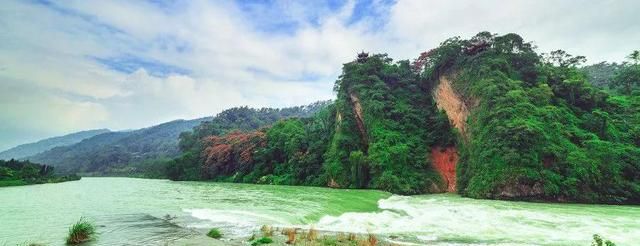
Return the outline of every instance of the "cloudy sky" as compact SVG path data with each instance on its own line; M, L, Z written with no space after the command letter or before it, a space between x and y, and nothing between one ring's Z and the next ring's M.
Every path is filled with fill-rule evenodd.
M358 51L385 52L396 59L411 59L452 36L469 37L482 30L503 34L513 32L535 42L541 52L562 48L572 54L586 55L591 63L603 60L620 61L632 50L640 48L640 0L546 1L448 1L417 0L413 1L242 1L114 0L94 1L2 0L0 4L0 150L42 138L93 128L108 128L115 130L139 128L179 118L189 119L212 115L226 108L245 105L256 107L279 107L305 104L334 97L331 89L343 63L352 60Z

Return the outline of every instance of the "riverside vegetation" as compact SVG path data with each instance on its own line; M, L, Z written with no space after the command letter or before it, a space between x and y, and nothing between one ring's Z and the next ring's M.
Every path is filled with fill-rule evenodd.
M0 187L7 186L13 186L34 184L55 183L75 180L79 180L81 178L76 175L59 176L54 174L54 167L51 166L38 164L27 161L21 161L12 159L7 161L0 160Z
M95 225L84 218L79 218L81 219L69 228L69 234L66 240L66 245L75 245L84 243L95 239L96 230Z
M580 67L586 58L567 54L560 50L544 54L537 53L533 45L515 34L499 35L483 32L469 39L450 38L433 50L422 53L417 60L393 62L386 54L360 54L356 60L344 64L342 74L333 86L338 98L310 117L284 119L266 127L223 124L215 121L205 122L180 137L181 156L167 163L167 176L174 180L207 180L269 184L306 185L348 188L374 188L401 194L419 194L446 191L446 181L434 170L429 151L435 148L454 148L459 156L457 167L457 193L476 198L566 201L593 203L640 204L640 96L637 89L640 84L640 58L637 51L629 56L629 62L610 67L615 71L596 70L612 77L598 80L599 86L610 87L606 90L591 85L588 78L594 77L594 71ZM233 120L251 125L254 119L240 117ZM446 103L452 104L458 111L447 110ZM437 95L441 89L447 92L444 96Z

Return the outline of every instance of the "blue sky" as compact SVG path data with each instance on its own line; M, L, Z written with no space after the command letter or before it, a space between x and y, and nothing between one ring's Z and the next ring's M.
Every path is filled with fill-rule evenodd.
M121 0L99 1L69 0L9 0L0 2L0 76L0 150L47 137L93 128L128 129L144 127L179 118L194 118L212 115L233 106L274 107L292 106L333 98L332 85L339 75L342 64L352 60L357 51L384 52L397 59L411 59L452 36L468 37L485 30L497 33L519 32L526 40L533 40L542 52L558 49L585 56L592 62L604 60L619 61L640 43L640 18L637 14L640 4L633 0L611 1L582 1L578 4L567 1L498 1L371 0L365 1L207 1L149 0L131 1Z

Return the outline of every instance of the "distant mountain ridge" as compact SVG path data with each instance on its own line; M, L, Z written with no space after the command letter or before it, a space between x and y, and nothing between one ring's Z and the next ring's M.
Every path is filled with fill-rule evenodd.
M83 140L94 136L105 133L110 132L110 129L96 129L94 130L89 130L77 132L61 136L48 138L31 143L23 144L9 149L4 151L0 152L0 159L8 160L11 159L21 159L41 153L47 151L56 147L65 146L71 145L79 142Z
M49 150L26 158L33 162L55 166L58 173L79 173L86 176L115 176L164 177L164 167L163 163L179 156L182 152L178 139L185 138L192 138L197 139L201 137L198 133L219 134L234 130L253 130L273 123L281 119L293 117L307 117L314 114L329 103L320 101L309 105L277 109L273 108L261 108L237 107L225 110L214 117L207 117L190 120L176 120L145 128L135 130L108 132L90 137L72 145L56 147ZM194 136L193 129L197 129Z
M211 117L189 120L176 120L145 128L127 131L109 132L90 137L72 145L58 147L27 158L31 161L56 166L60 172L82 172L99 173L110 167L124 166L136 162L141 162L153 159L173 157L179 153L177 143L179 134L185 131L189 131L202 122L211 119Z

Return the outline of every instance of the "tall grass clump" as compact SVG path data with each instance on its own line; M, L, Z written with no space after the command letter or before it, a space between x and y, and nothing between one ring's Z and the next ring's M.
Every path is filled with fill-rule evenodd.
M263 237L269 237L273 236L273 228L271 226L267 225L263 225L261 228L262 234L263 232Z
M283 234L287 236L287 239L286 244L295 244L296 238L296 229L294 228L288 228L283 230Z
M309 241L313 241L317 240L318 236L318 231L312 226L309 230L307 234L306 239Z
M96 232L94 224L88 221L83 217L81 217L80 220L73 225L69 229L69 234L66 240L66 245L75 245L90 241L94 239Z
M378 241L378 240L374 234L369 234L368 237L368 241L371 246L373 246L377 245Z
M218 239L222 237L222 234L219 229L215 228L212 228L207 234L207 236L215 239Z

